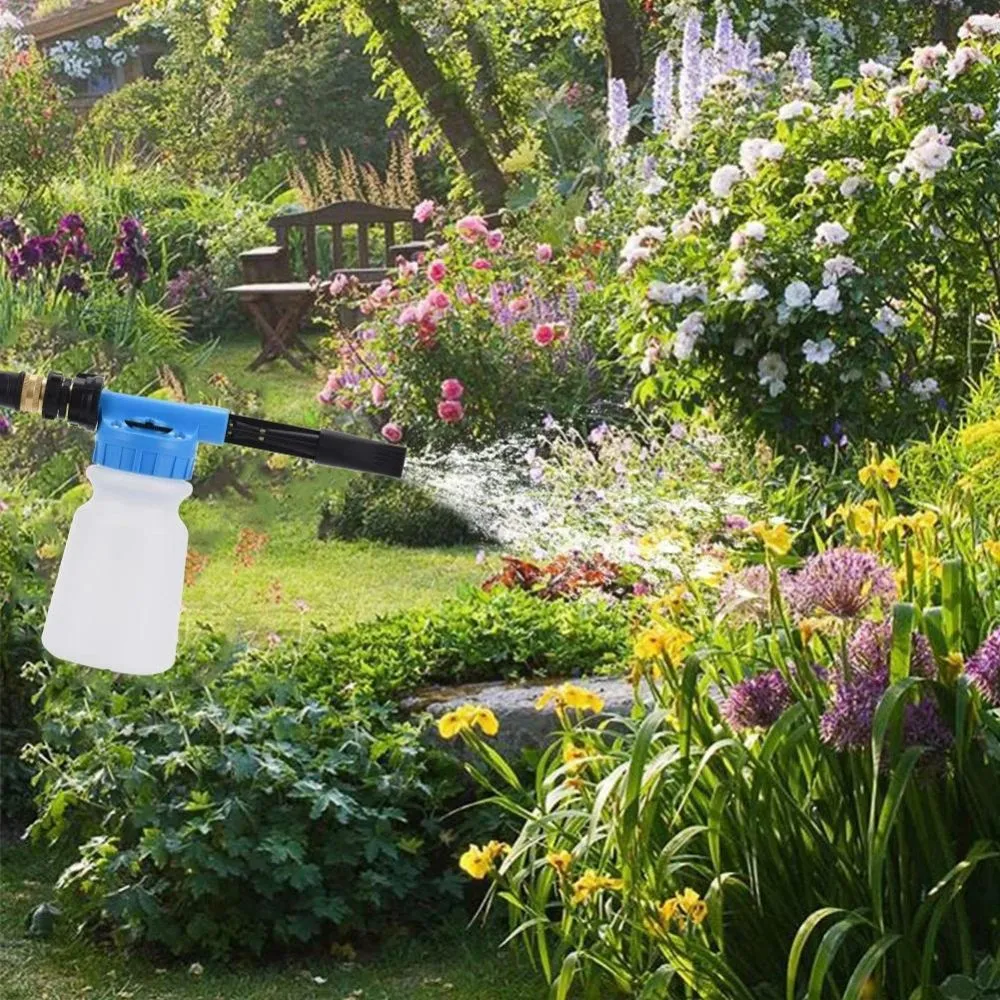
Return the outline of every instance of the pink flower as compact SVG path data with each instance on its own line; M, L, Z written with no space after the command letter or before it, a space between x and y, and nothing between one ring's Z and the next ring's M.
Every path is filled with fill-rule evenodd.
M272 632L267 635L266 640L269 647L273 648L281 644L281 637L276 633Z
M402 428L396 422L389 422L382 427L381 434L385 440L391 443L396 444L402 440L403 434Z
M543 323L536 326L533 333L533 340L539 346L549 346L556 338L556 332L554 328L551 324Z
M418 322L419 318L416 306L411 304L402 310L397 319L397 324L402 327Z
M464 416L464 409L462 405L458 400L444 399L439 402L437 408L437 412L440 419L447 423L451 424L456 423L462 420Z
M386 396L385 386L379 382L374 382L371 388L371 398L373 405L380 406L385 402Z
M434 215L437 208L436 203L431 199L425 199L416 206L413 213L414 220L422 224L429 222Z
M456 231L460 237L466 242L471 244L475 243L481 238L487 237L489 230L485 221L481 216L473 215L469 215L459 220L456 224Z
M535 253L535 257L538 262L544 264L550 262L553 256L553 249L551 245L547 243L540 243L536 246Z
M477 296L466 287L465 285L458 287L457 294L459 301L466 305L472 305L479 301Z
M332 395L326 388L316 395L316 401L325 405L330 405L333 401Z
M490 261L484 258L478 258L472 262L472 268L479 270L487 270L491 269L492 265Z
M376 302L382 302L386 300L392 295L393 289L392 283L389 279L385 279L380 284L372 293L371 298Z
M488 232L486 236L486 244L489 250L498 250L504 245L504 235L501 229L496 229Z
M398 260L398 271L400 278L404 279L416 275L419 270L419 265L417 261L408 261L401 257Z
M344 290L348 284L349 280L346 274L341 272L334 277L330 283L329 288L329 292L332 297L339 296Z
M447 311L451 306L451 300L447 293L439 289L429 293L427 297L427 302L435 309L439 311Z
M447 267L444 261L439 258L431 262L428 268L427 273L429 280L436 284L440 283L445 277L447 273Z
M463 396L464 390L464 386L462 382L455 378L450 378L443 381L441 385L441 394L444 400L454 401L459 399Z
M531 310L531 301L525 296L517 296L509 302L509 308L512 314L516 316L522 316Z

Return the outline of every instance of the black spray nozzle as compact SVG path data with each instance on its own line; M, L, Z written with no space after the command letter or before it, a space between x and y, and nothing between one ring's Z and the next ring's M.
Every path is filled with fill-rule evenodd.
M332 430L316 430L231 414L225 439L228 443L310 459L320 464L356 471L400 478L404 468L406 448L346 434Z

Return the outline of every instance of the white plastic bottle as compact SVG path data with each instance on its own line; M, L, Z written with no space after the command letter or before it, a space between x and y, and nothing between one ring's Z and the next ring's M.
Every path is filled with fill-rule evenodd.
M95 493L74 515L42 637L43 645L53 656L86 666L108 669L121 673L147 675L163 672L173 664L176 654L188 538L188 532L179 515L179 504L191 494L192 484L185 480L162 478L93 465L86 471Z

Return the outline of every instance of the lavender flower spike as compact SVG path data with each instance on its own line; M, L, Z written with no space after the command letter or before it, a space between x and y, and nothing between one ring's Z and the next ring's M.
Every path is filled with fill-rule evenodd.
M697 11L691 11L686 22L682 47L682 62L679 83L679 95L682 117L689 119L694 116L698 106L701 83L701 14Z
M798 83L807 84L812 82L813 76L811 55L804 42L799 41L791 51L789 55L789 64L794 72Z
M966 667L966 674L972 684L981 694L986 701L1000 708L1000 629L996 629L988 637L969 661Z
M728 9L723 9L719 14L716 25L714 44L714 53L717 65L717 71L725 73L733 68L732 58L733 54L734 29L733 22Z
M610 78L608 84L608 106L607 110L608 118L609 140L612 149L620 149L625 145L630 129L630 116L627 89L624 81L617 78Z
M659 134L667 130L674 119L674 65L673 60L667 52L661 52L656 59L654 83L653 100L654 131Z

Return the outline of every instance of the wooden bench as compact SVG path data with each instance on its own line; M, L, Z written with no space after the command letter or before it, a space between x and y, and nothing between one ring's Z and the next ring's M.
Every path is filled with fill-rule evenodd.
M310 211L282 214L268 221L276 236L276 245L253 249L240 255L244 283L230 288L253 318L263 341L261 352L250 365L251 370L282 356L301 371L306 368L294 352L316 358L299 336L300 328L315 304L321 274L331 278L340 273L355 278L364 286L376 286L387 277L399 256L411 259L428 245L423 240L426 227L412 218L412 211L358 202L341 202ZM411 240L397 244L397 230L408 234Z

